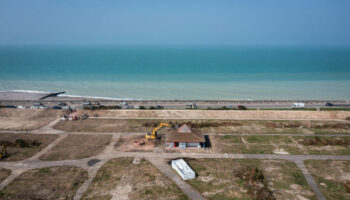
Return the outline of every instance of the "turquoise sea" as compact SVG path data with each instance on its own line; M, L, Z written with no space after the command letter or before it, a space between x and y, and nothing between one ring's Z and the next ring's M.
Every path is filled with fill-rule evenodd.
M21 90L46 91L66 91L68 95L133 99L268 99L350 99L350 47L319 46L178 46L0 46L0 91Z

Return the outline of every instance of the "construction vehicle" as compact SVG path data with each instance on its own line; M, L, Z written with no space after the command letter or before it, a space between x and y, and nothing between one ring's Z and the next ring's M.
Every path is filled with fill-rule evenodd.
M156 139L157 137L157 130L158 130L163 127L166 126L166 127L170 127L173 125L165 123L160 123L158 126L153 129L152 133L147 133L145 136L146 139Z
M2 160L8 157L9 156L7 151L6 146L3 146L2 151L0 153L0 160Z

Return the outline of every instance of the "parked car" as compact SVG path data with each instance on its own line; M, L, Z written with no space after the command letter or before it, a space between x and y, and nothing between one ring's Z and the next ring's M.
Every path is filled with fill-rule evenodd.
M133 109L134 107L133 106L125 105L124 108L127 109Z
M87 106L91 105L91 102L85 102L84 101L83 106Z
M22 105L18 105L20 106L17 106L17 108L21 109L25 109L26 107Z
M293 103L292 108L305 108L305 104L303 103Z
M38 102L33 105L35 106L40 106L44 105L40 102Z
M190 103L192 104L187 104L186 107L186 109L197 109L198 108L196 104L197 103Z
M6 105L5 108L18 108L16 106L12 105Z
M29 108L34 109L39 109L39 106L32 106Z
M44 106L39 106L39 109L48 109L48 106L42 105Z
M328 102L324 105L327 106L334 106L334 104L329 102Z
M127 102L121 102L120 105L124 106L128 105Z
M51 109L62 109L62 107L58 106L52 106Z
M66 103L64 102L60 102L59 101L58 106L66 106Z
M135 105L134 108L135 109L140 109L140 106L139 105Z
M164 106L157 105L156 108L157 109L164 109Z

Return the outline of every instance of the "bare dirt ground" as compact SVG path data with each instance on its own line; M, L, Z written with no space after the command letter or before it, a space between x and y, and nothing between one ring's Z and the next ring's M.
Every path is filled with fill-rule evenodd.
M332 199L336 200L341 199L350 199L350 161L335 161L327 160L323 161L319 160L306 160L305 164L309 171L315 179L318 185L322 192L326 197L328 199Z
M116 144L115 149L118 151L129 152L142 151L146 151L150 152L155 150L156 147L161 148L161 143L159 140L155 140L145 139L145 136L133 136L127 137L123 136L125 137L120 137L117 143Z
M68 135L63 141L59 143L53 148L49 151L40 157L39 159L44 160L60 160L79 159L88 157L96 155L101 152L102 152L104 148L108 145L111 140L112 136L110 135Z
M203 133L230 133L259 134L335 134L339 134L350 133L350 122L330 121L277 121L255 120L219 120L221 119L213 120L170 120L166 119L162 120L140 119L96 119L92 119L73 121L61 121L55 125L55 129L73 132L149 132L161 122L165 122L174 125L180 125L185 123L195 129L197 129ZM172 130L171 128L163 128L162 131L166 133Z
M322 136L318 137L304 136L245 136L234 136L227 135L223 136L211 136L212 150L213 152L224 153L235 153L258 154L283 154L306 155L350 155L350 137L330 137Z
M282 160L263 160L247 159L243 160L239 159L194 159L188 158L187 161L191 167L197 174L196 178L188 181L191 185L203 194L207 199L292 199L316 199L315 195L309 187L301 172L294 163Z
M45 199L55 200L58 199L73 199L75 193L79 187L88 176L86 171L82 168L67 166L62 166L58 167L53 167L36 169L25 172L19 176L12 182L0 192L0 199L22 200Z
M230 110L229 111L225 110L98 110L94 111L84 110L80 110L79 113L82 114L86 113L90 116L98 115L100 117L107 117L130 118L157 118L172 119L176 118L181 119L193 119L218 118L225 119L223 118L232 119L247 119L251 118L256 119L339 119L343 120L350 116L350 111L270 111L264 110L256 111L248 110L244 111Z
M181 190L164 175L157 170L151 163L145 160L136 160L133 158L117 158L109 161L101 167L93 181L81 199L113 199L111 200L140 199L188 199Z
M7 178L11 173L11 171L6 169L0 169L0 182L1 182Z
M52 142L58 137L57 135L41 134L17 134L5 133L1 133L0 136L0 148L2 148L4 144L5 145L7 146L7 151L9 155L10 156L2 161L16 161L26 159L32 156L37 153L43 149ZM36 144L29 144L29 146L22 146L22 148L18 142L15 141L21 139L25 141L26 142L31 143L36 142Z
M0 108L0 130L34 130L39 128L47 124L60 116L62 111L49 109L6 109L2 108L1 110Z

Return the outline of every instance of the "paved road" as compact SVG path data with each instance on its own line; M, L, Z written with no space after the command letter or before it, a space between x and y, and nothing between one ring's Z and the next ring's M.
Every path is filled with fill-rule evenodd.
M22 173L31 169L55 166L65 166L65 165L81 167L88 171L89 177L78 190L74 198L75 199L79 199L86 190L95 176L98 170L104 163L113 158L124 157L136 157L148 159L151 162L162 172L170 178L192 199L204 199L202 195L177 176L165 162L165 160L181 157L202 158L216 158L239 159L253 158L254 159L282 159L291 161L296 163L303 173L307 181L319 199L325 199L312 176L309 173L303 164L304 160L350 160L350 155L337 156L331 155L286 155L264 154L229 154L207 153L167 153L145 152L117 152L114 147L119 137L122 133L65 133L67 132L53 130L52 128L58 121L56 120L43 128L32 132L36 134L40 134L47 133L60 135L61 136L40 152L32 157L22 161L10 162L4 161L0 162L0 168L4 168L12 170L11 175L4 180L0 185L0 189L5 187L15 178ZM49 161L45 161L37 160L40 156L61 142L68 134L109 134L113 135L112 140L105 150L98 155L87 158L75 160ZM93 159L101 161L96 164L89 167L88 162ZM128 133L128 135L136 135L143 134L145 133ZM287 135L285 134L272 134L275 135ZM297 136L303 136L303 134L297 134ZM14 133L19 133L18 131L14 131ZM335 135L327 135L331 137Z

